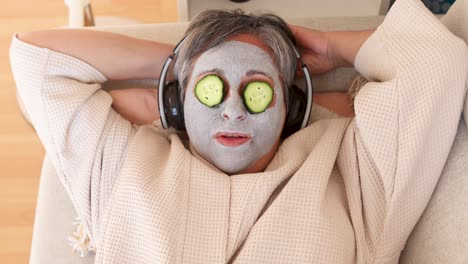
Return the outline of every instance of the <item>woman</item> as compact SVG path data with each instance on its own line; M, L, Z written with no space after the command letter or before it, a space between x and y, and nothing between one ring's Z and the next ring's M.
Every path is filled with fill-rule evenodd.
M363 86L354 101L355 118L346 117L318 121L281 142L279 138L286 108L283 64L276 62L280 56L257 32L262 30L261 24L254 32L237 32L215 47L194 53L186 79L184 104L190 148L185 148L179 136L151 126L134 127L111 108L113 98L100 89L100 84L109 79L154 78L173 47L109 34L78 31L55 31L18 34L12 43L11 60L19 92L40 138L46 147L96 249L96 262L101 263L163 263L199 262L208 263L237 262L257 263L268 262L293 263L396 263L407 238L430 197L449 152L463 107L467 78L467 50L465 42L452 34L416 0L403 0L396 2L383 24L375 31L331 33L322 33L298 27L291 28L303 49L303 58L314 72L325 72L340 66L353 65L369 82ZM274 97L258 115L251 114L242 99L250 83L266 82ZM226 94L216 107L209 106L197 95L197 85L208 75L222 79ZM452 29L467 21L461 10L468 10L464 1L458 1L445 23ZM242 131L242 144L232 144L235 136ZM138 119L151 121L158 117L141 117L136 113ZM211 130L211 126L223 129L220 135ZM265 142L260 132L268 130ZM279 32L287 32L281 21ZM79 40L83 45L69 46ZM158 108L150 101L149 108ZM238 154L238 147L246 148Z

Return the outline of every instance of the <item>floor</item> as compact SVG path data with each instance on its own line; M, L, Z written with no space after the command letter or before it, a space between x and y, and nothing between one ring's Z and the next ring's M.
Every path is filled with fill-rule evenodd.
M16 32L54 28L66 25L68 10L63 0L16 0L14 1L3 1L0 10L0 167L0 257L1 263L27 263L29 258L29 251L30 247L41 164L44 150L34 131L22 117L17 106L15 96L15 86L9 63L8 51L12 35ZM122 16L138 20L144 23L173 22L178 21L177 10L177 1L171 0L92 0L94 16Z

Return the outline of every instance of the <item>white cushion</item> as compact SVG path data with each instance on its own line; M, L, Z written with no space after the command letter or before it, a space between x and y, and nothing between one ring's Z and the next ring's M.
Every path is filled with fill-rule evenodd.
M468 129L464 120L461 118L456 137L447 162L445 166L441 177L433 194L429 203L407 242L405 249L402 254L399 262L405 264L422 263L429 264L452 263L468 263Z

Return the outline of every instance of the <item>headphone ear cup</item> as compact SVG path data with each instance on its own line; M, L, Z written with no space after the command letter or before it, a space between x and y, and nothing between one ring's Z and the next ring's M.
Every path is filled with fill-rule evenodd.
M177 130L185 130L184 114L183 107L183 103L180 97L179 87L179 83L176 81L172 81L167 83L164 87L163 95L164 113L169 127L173 127Z
M280 138L284 139L296 132L300 130L305 114L307 106L307 101L305 93L299 88L294 84L289 90L288 102L288 106L285 124Z

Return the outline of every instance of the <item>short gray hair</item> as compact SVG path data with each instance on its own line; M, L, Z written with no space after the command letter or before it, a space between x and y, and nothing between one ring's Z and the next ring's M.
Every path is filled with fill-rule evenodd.
M205 51L222 44L228 37L246 33L255 36L264 42L269 49L273 52L274 56L273 60L279 72L283 88L285 103L287 107L288 90L294 81L296 66L296 55L292 45L295 45L295 39L293 34L284 20L273 14L246 14L240 9L234 10L207 10L196 16L189 26L185 33L184 39L179 48L174 69L180 83L182 99L191 73L194 60L198 55Z

